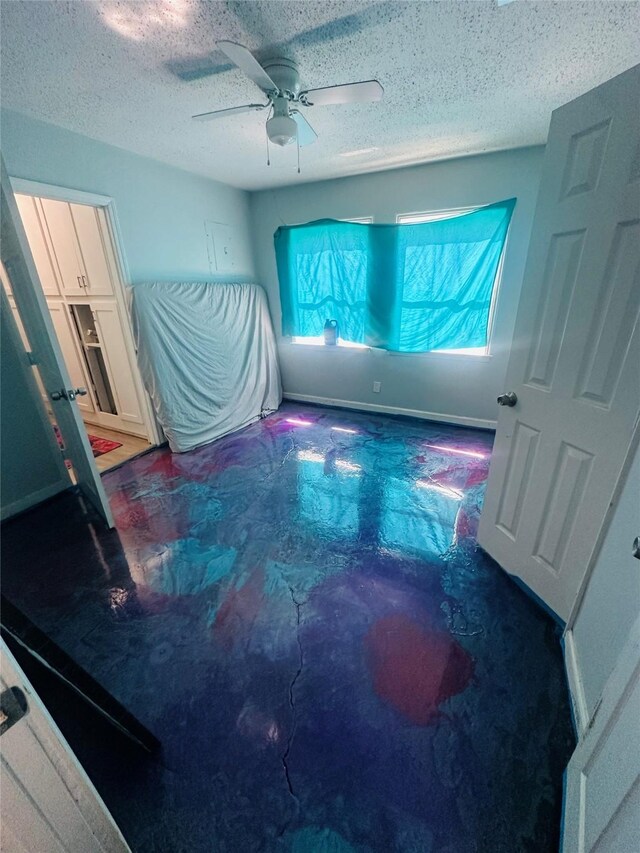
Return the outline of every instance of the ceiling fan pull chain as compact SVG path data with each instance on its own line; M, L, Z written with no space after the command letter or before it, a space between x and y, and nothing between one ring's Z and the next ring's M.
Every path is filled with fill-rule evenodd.
M300 173L300 149L299 132L296 132L297 155L297 171L299 175Z
M267 166L270 166L269 145L269 140L268 133L266 130L266 125L265 127L266 146L267 150Z

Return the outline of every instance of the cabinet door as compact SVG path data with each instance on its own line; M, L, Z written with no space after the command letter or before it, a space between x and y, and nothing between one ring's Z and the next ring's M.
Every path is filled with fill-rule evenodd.
M77 339L76 331L73 325L73 321L69 314L69 310L65 304L61 302L49 301L48 305L56 335L58 339L64 360L74 388L81 387L86 388L88 392L86 396L80 396L75 399L80 411L95 412L92 400L92 393L87 377Z
M85 271L85 290L88 295L111 295L113 291L110 268L108 262L104 240L108 238L108 234L103 230L106 226L103 210L88 205L73 203L70 207Z
M71 215L70 205L65 202L42 198L41 203L61 278L64 293L72 295L85 295L84 282L82 276L86 274L83 266L73 219Z
M92 301L91 306L98 329L99 338L106 363L119 417L123 420L139 424L144 424L133 375L133 369L129 360L118 307L115 301Z
M16 201L25 230L39 278L45 295L59 295L59 290L56 263L48 242L45 223L41 214L40 199L25 195L17 194Z

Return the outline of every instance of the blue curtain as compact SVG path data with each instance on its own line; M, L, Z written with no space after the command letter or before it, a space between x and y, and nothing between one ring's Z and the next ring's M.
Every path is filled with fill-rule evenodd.
M509 199L457 217L419 224L371 225L322 220L303 225L280 227L274 237L281 298L283 335L291 336L321 336L327 318L338 321L339 336L344 340L401 352L421 352L443 349L486 346L492 290L516 199Z

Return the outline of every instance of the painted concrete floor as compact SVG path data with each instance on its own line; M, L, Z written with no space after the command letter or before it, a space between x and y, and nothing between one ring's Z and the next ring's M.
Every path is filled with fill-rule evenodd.
M67 496L4 526L4 592L152 730L164 743L161 761L137 758L120 764L88 757L86 766L134 851L179 851L327 853L548 853L558 846L563 769L574 745L558 628L474 543L492 445L492 434L446 426L286 403L276 415L207 447L178 456L160 448L104 476L117 521L117 533L82 521L77 499Z

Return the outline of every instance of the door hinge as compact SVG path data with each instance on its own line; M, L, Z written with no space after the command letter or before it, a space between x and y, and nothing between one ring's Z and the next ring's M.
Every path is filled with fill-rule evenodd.
M39 363L37 358L33 352L29 351L27 351L26 356L27 354L27 359L29 363L31 366L35 366Z
M0 736L4 733L27 714L29 709L28 704L24 693L19 687L15 686L2 691L0 695Z

